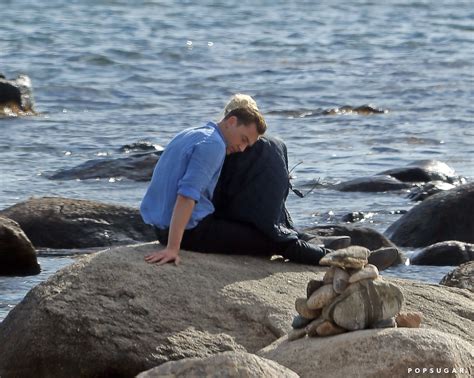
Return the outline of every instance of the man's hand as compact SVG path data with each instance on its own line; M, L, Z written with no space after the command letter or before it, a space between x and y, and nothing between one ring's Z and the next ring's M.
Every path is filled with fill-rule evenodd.
M163 249L163 250L151 253L151 254L145 256L145 261L149 263L157 263L157 265L163 265L169 262L175 262L175 265L178 265L180 263L179 250L172 249L168 248Z

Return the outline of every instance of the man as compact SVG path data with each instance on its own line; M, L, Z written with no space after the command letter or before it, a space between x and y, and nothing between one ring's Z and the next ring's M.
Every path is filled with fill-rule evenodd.
M167 245L166 249L149 254L144 258L147 262L161 265L173 261L178 264L180 260L179 251L181 247L192 250L206 252L215 252L222 249L228 241L222 239L215 241L221 227L228 227L213 218L214 207L212 203L212 197L226 154L244 151L249 146L253 145L266 130L266 124L261 114L251 107L241 107L230 112L217 124L210 122L202 127L187 129L177 134L167 146L155 168L151 182L140 207L144 222L154 226L160 242Z

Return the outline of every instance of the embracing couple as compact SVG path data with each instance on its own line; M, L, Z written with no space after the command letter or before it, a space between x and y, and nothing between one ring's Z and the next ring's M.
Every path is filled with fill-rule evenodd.
M295 229L284 204L290 188L286 145L278 139L264 136L267 125L254 100L249 95L235 94L225 106L222 118L217 123L209 122L205 125L184 130L176 135L165 148L154 170L153 177L141 204L141 213L144 221L154 227L158 239L166 248L147 255L144 259L150 263L163 264L174 261L177 265L180 261L179 250L183 249L200 252L260 255L280 255L294 262L316 265L329 250L306 242Z

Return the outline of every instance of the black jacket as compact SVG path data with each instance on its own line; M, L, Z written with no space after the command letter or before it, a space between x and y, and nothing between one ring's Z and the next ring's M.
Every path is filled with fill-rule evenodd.
M294 227L290 216L285 206L285 201L288 195L290 187L288 169L287 149L283 141L270 137L262 137L251 147L240 153L235 153L227 156L218 182L214 193L213 202L215 206L215 215L218 217L248 223L254 226L274 241L287 241L297 239L298 234Z

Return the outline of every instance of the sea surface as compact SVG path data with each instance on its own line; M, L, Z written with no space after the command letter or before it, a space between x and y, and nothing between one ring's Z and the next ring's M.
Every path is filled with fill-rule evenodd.
M123 157L120 146L142 140L165 146L173 135L183 129L217 119L227 99L236 91L254 96L266 117L270 134L283 138L287 142L291 167L302 161L295 169L293 184L304 192L318 179L325 183L335 183L402 166L419 159L435 159L445 162L470 181L474 178L473 152L474 80L474 9L472 1L339 0L305 1L254 0L230 1L152 1L98 0L44 1L1 1L2 19L0 26L0 71L9 79L23 73L31 77L38 116L0 119L0 210L33 196L62 196L138 206L148 184L119 178L95 180L50 181L44 176L59 169L70 168L91 159ZM415 206L405 192L375 193L343 193L320 186L304 198L290 194L287 206L299 227L337 222L346 212L361 211L372 213L363 223L382 232L400 216L399 212ZM30 277L0 278L0 321L28 290L74 260L72 255L63 257L40 257L43 273ZM436 283L453 267L430 267L403 265L389 270L385 274ZM358 106L370 104L389 112L375 115L322 115L323 110L346 105ZM417 251L406 249L408 257Z

